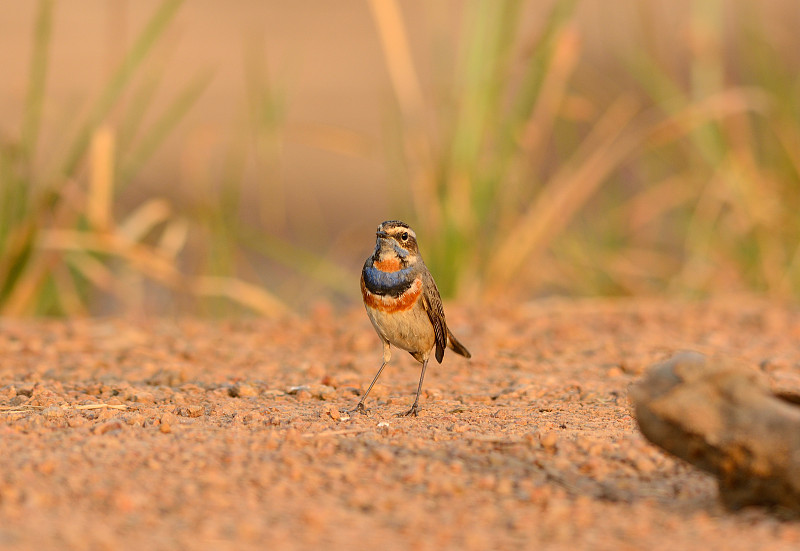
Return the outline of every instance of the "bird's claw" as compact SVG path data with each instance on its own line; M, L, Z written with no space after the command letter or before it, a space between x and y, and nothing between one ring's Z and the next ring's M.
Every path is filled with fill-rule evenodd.
M363 403L364 402L359 402L356 407L351 410L348 410L347 413L354 414L356 413L367 414L367 411Z
M414 415L412 416L416 417L418 416L418 407L417 403L414 403L411 408L407 411L399 413L396 414L395 417L402 417Z

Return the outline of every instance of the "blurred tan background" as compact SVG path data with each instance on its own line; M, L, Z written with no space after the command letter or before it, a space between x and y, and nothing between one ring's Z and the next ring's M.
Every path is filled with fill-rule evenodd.
M796 226L785 227L798 190L792 96L798 89L800 6L791 0L721 2L605 1L503 3L402 1L190 2L86 1L78 3L16 2L4 6L0 26L0 130L7 151L14 151L29 117L38 22L48 16L47 57L36 142L20 173L30 196L56 188L71 214L45 214L26 199L26 218L38 227L114 233L102 214L91 215L92 196L106 196L114 226L147 250L120 253L125 244L88 245L71 234L30 237L29 248L51 255L47 262L15 253L13 227L5 233L5 312L9 314L144 311L229 312L227 304L264 313L311 304L309 291L341 303L357 302L357 271L372 246L374 225L397 216L419 225L422 248L446 295L476 300L523 288L526 298L550 294L699 294L747 291L797 297ZM98 108L104 92L158 10L168 12L148 48L106 110ZM726 215L763 194L771 195L761 213ZM163 272L130 254L152 254L176 266L175 274ZM164 215L145 210L137 228L130 218L153 198L163 199ZM708 183L750 170L745 184L717 189ZM78 159L67 175L54 166L72 150ZM109 156L109 182L102 184L102 151ZM86 124L91 145L73 147ZM753 42L764 46L746 60L741 51ZM777 140L774 146L758 143L762 132ZM503 149L505 134L523 137ZM619 223L610 228L607 213L613 210ZM694 234L705 241L696 247L687 242ZM733 228L743 233L713 241ZM700 162L691 155L709 145ZM458 142L474 131L474 144ZM741 259L736 242L749 249Z

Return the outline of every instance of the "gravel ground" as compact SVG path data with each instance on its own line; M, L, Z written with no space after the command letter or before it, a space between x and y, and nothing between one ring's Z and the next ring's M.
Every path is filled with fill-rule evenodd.
M570 301L552 300L481 312L449 304L449 325L474 355L469 361L448 352L443 363L428 370L419 418L393 417L412 403L419 367L406 353L397 353L367 402L368 415L339 413L355 404L379 366L382 348L362 309L339 313L321 305L307 318L278 321L244 320L230 322L98 320L0 322L0 548L7 549L346 549L571 549L797 549L800 544L800 522L780 512L751 508L731 514L718 505L715 480L649 445L638 432L627 396L628 388L649 365L683 349L733 354L763 369L777 388L800 389L800 309L747 299L678 304L655 301Z

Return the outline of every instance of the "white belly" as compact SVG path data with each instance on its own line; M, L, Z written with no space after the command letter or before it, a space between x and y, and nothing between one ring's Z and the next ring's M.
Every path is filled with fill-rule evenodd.
M429 353L435 343L435 337L433 327L423 307L419 302L406 311L388 313L366 306L367 313L374 327L382 339L397 347L412 353Z

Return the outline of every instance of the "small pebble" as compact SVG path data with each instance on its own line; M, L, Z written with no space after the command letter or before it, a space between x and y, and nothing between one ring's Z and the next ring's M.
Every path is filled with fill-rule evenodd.
M559 434L553 431L549 431L540 436L540 441L541 445L547 450L551 450L555 449L559 439Z
M122 423L118 421L114 420L115 421L108 421L95 426L92 430L93 434L102 435L112 431L119 430L123 427Z
M72 428L78 428L83 426L88 423L87 419L81 415L76 415L67 419L67 425Z
M328 416L334 420L337 421L341 420L342 415L338 408L333 405L331 405L323 410L323 414Z
M137 391L131 400L138 403L151 404L155 402L154 395L150 392L144 391Z
M178 415L186 417L195 418L199 417L204 414L204 409L202 406L195 404L191 405L185 406L178 408Z
M259 395L258 389L252 385L247 383L238 383L229 388L229 395L232 397L237 397L241 398L254 397Z

